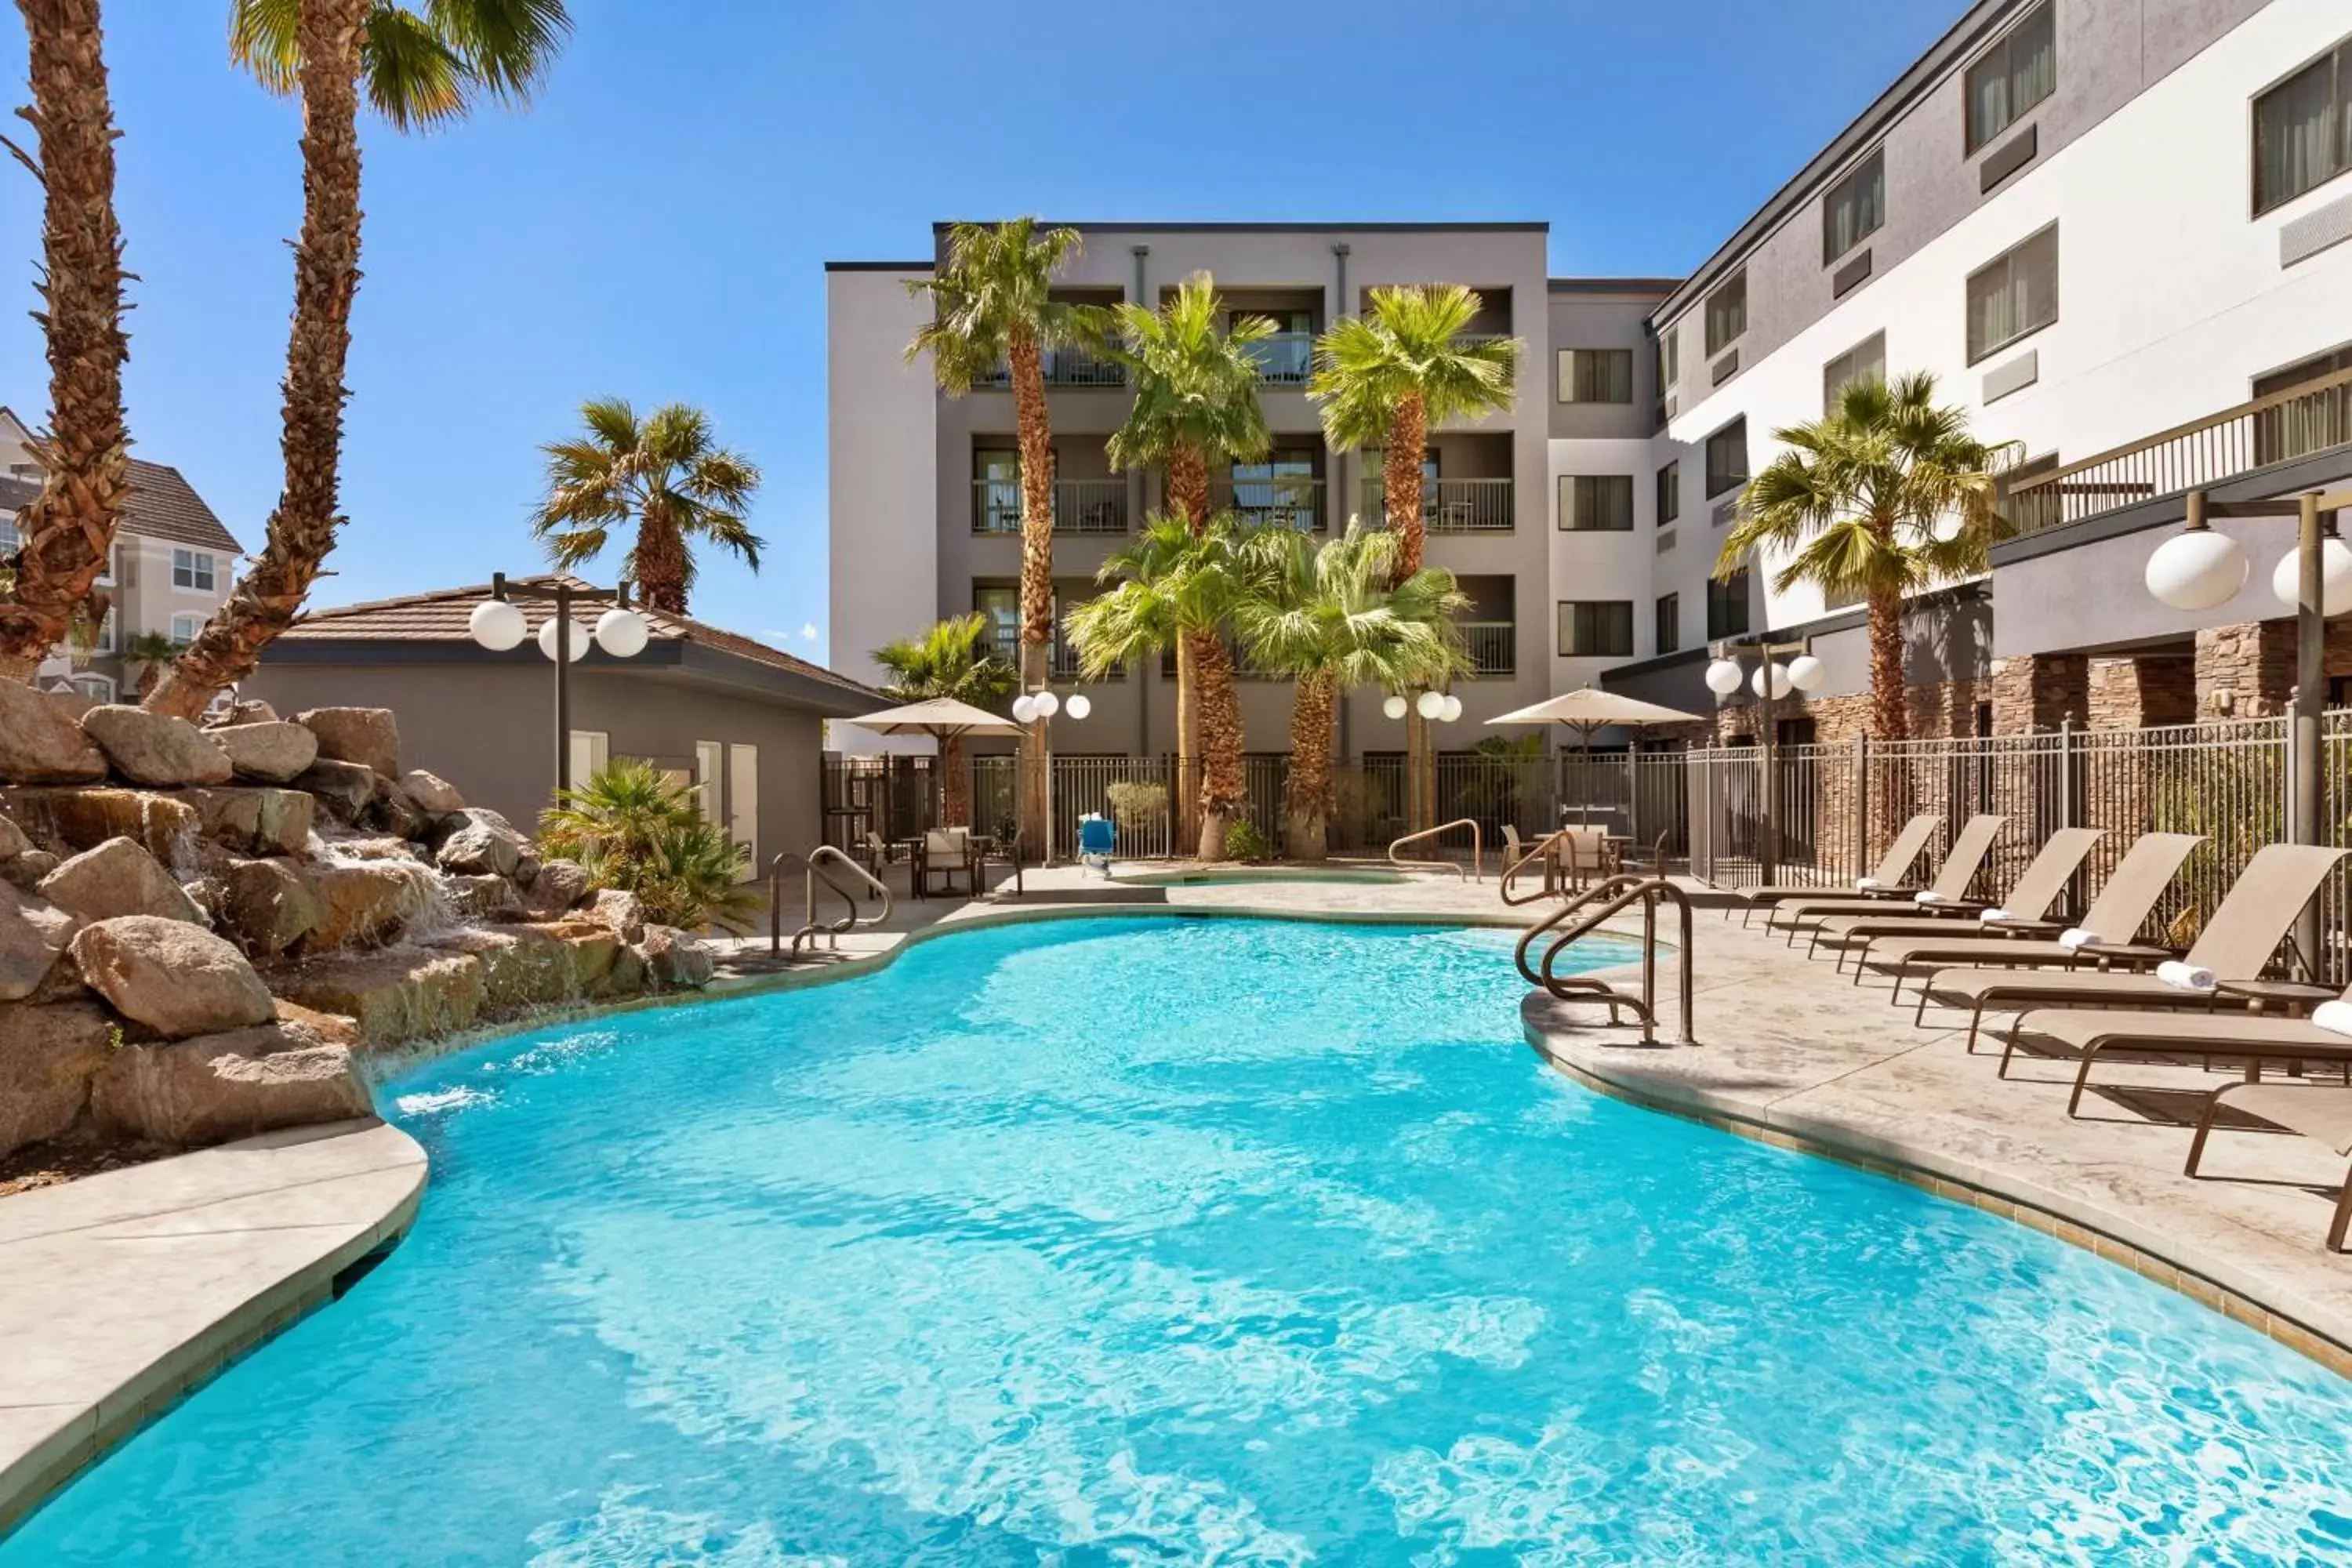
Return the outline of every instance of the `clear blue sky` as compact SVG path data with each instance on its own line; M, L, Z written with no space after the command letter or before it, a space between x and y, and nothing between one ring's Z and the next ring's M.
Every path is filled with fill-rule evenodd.
M538 443L568 432L583 395L698 402L767 474L753 519L772 550L761 574L713 561L694 597L697 615L823 656L825 589L824 260L923 255L934 218L1040 213L1050 217L1261 220L1549 220L1554 273L1680 274L1692 268L1958 16L1963 0L1556 0L1551 4L1207 4L1160 8L1035 0L1001 9L933 0L821 6L774 0L572 0L576 34L536 103L420 138L364 125L366 221L342 482L349 528L313 602L326 605L471 582L538 564L525 520L539 483ZM225 60L226 0L108 0L123 224L133 272L129 405L138 454L181 467L248 549L257 547L278 484L277 405L299 197L296 107L268 96ZM37 188L14 163L0 165L0 399L36 423L46 416L46 371L29 310L38 244ZM21 37L11 16L10 104L26 101Z

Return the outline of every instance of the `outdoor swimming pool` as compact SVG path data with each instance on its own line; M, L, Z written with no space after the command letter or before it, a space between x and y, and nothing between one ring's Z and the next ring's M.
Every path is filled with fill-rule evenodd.
M1071 921L976 931L919 945L874 978L521 1035L434 1066L392 1087L386 1102L432 1151L433 1182L411 1239L349 1293L203 1389L0 1543L0 1564L830 1564L1891 1563L2338 1562L2352 1552L2352 1386L2262 1337L2080 1250L1911 1188L1592 1096L1546 1068L1520 1040L1505 934L1164 918Z

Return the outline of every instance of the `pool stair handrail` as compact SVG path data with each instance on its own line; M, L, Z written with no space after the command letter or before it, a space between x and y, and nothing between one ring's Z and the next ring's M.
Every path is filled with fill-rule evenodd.
M1666 878L1620 872L1582 890L1524 932L1514 952L1515 964L1524 978L1559 1000L1597 1002L1609 1007L1612 1024L1619 1022L1620 1008L1633 1011L1643 1028L1642 1044L1656 1045L1656 930L1658 902L1670 900L1678 909L1681 945L1678 971L1679 1044L1696 1045L1693 1026L1693 909L1686 892ZM1589 976L1555 974L1554 966L1559 955L1579 939L1592 932L1603 922L1638 901L1643 910L1642 965L1639 994L1630 994L1607 983ZM1530 965L1528 953L1538 938L1555 932L1538 965ZM1578 917L1564 931L1559 929L1572 917Z
M1538 838L1513 861L1502 868L1498 880L1500 895L1504 904L1515 906L1527 904L1558 894L1558 880L1550 855L1565 831L1564 827ZM1513 884L1516 877L1528 867L1539 862L1543 865L1543 886L1539 891L1523 896L1514 896Z
M1483 880L1483 831L1475 818L1464 817L1398 837L1388 846L1387 858L1391 864L1405 869L1433 867L1450 868L1467 880ZM1473 839L1473 871L1465 875L1458 864L1449 861L1407 861L1398 851L1406 845L1436 838L1440 835L1465 826L1470 829Z
M804 872L803 923L791 937L791 956L799 957L802 942L824 936L831 948L837 950L839 934L864 927L878 926L889 919L895 903L888 886L835 846L823 844L805 855L786 849L773 857L767 879L771 922L771 954L780 954L785 947L782 930L782 892L783 873L796 866ZM823 868L827 865L838 865L873 890L880 901L879 912L869 918L860 919L858 893L855 885L845 885ZM816 917L817 888L819 881L846 903L848 913L837 921L821 923Z

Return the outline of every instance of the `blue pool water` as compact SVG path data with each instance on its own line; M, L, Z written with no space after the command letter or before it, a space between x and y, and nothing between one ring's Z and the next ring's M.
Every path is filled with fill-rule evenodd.
M1882 1180L1591 1096L1543 1068L1519 1039L1507 939L1489 934L1241 921L1095 920L976 932L919 946L881 975L814 990L633 1016L504 1039L393 1085L386 1104L431 1149L434 1179L411 1239L346 1296L230 1370L0 1542L0 1564L1219 1564L2344 1563L2352 1553L2352 1390L2326 1372L2170 1292L2034 1233Z

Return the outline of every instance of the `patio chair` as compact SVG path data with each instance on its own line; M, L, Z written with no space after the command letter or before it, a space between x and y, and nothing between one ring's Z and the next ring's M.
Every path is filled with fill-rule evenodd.
M961 876L967 896L976 896L978 889L977 847L966 828L927 829L921 843L920 856L915 867L916 898L929 898L932 890L934 879L938 879L941 893L948 896L954 895L956 878Z
M2194 1131L2183 1173L2196 1178L2218 1114L2226 1105L2326 1144L2339 1155L2352 1155L2352 1088L2266 1084L2256 1082L2225 1085L2210 1095ZM2325 1242L2328 1251L2345 1252L2347 1230L2352 1230L2352 1172L2347 1172Z
M1116 846L1116 826L1110 818L1089 813L1080 817L1078 836L1079 858L1081 866L1097 869L1107 882L1111 877L1111 862Z
M2066 828L2051 836L1994 909L1964 903L1924 906L1920 913L1908 915L1880 913L1831 917L1816 923L1808 954L1825 945L1836 951L1838 968L1843 969L1848 952L1859 955L1877 938L1923 933L1951 935L1957 930L1996 923L2011 929L2038 928L2044 924L2042 918L2063 894L2088 853L2105 834L2095 828Z
M1967 895L2007 819L2002 815L1980 814L1970 817L1956 836L1951 849L1930 886L1912 895L1913 905L1932 905L1949 909L1956 913L1973 913L1984 905L1969 901ZM1767 911L1767 931L1779 921L1789 931L1791 943L1799 928L1836 915L1887 912L1885 898L1848 895L1781 900Z
M1855 884L1858 891L1889 898L1901 897L1914 890L1904 883L1932 835L1942 826L1943 818L1937 814L1918 814L1906 822L1874 870ZM1754 885L1733 889L1733 896L1746 903L1742 917L1743 928L1757 909L1768 909L1783 900L1822 897L1828 890L1820 885Z
M1597 880L1613 873L1616 860L1604 825L1572 825L1562 828L1554 841L1564 875L1570 886L1582 887L1588 879Z
M2323 1063L2352 1068L2352 1032L2327 1027L2315 1021L2239 1012L2183 1014L2110 1008L2035 1010L2022 1015L2011 1033L2069 1051L2078 1061L2067 1112L2075 1116L2095 1067L2108 1051L2129 1051L2135 1058L2176 1061L2243 1060L2249 1067L2251 1081L2258 1081L2261 1065L2265 1062ZM2338 1002L2352 1007L2352 990Z
M2069 943L2056 921L1996 922L1983 934L1880 939L1864 950L1857 968L1857 984L1863 969L1895 975L1890 1002L1898 1001L1904 977L1914 970L1979 965L1991 967L2076 967L2086 962L2101 968L2145 968L2176 955L2170 948L2137 944L2132 941L2189 854L2205 839L2200 834L2149 833L2141 835L2122 858L2074 929L2095 938L2088 943Z
M2297 916L2347 851L2328 847L2272 843L2256 853L2180 963L2217 982L2258 980ZM2129 1008L2215 1007L2218 1000L2211 985L2191 988L2150 973L2069 971L1944 970L1933 974L1923 991L1924 1001L1970 1009L1966 1047L1973 1053L1984 1013L1990 1009L2022 1013L2044 1007ZM2013 1028L2002 1055L2001 1073L2004 1077L2019 1040Z

